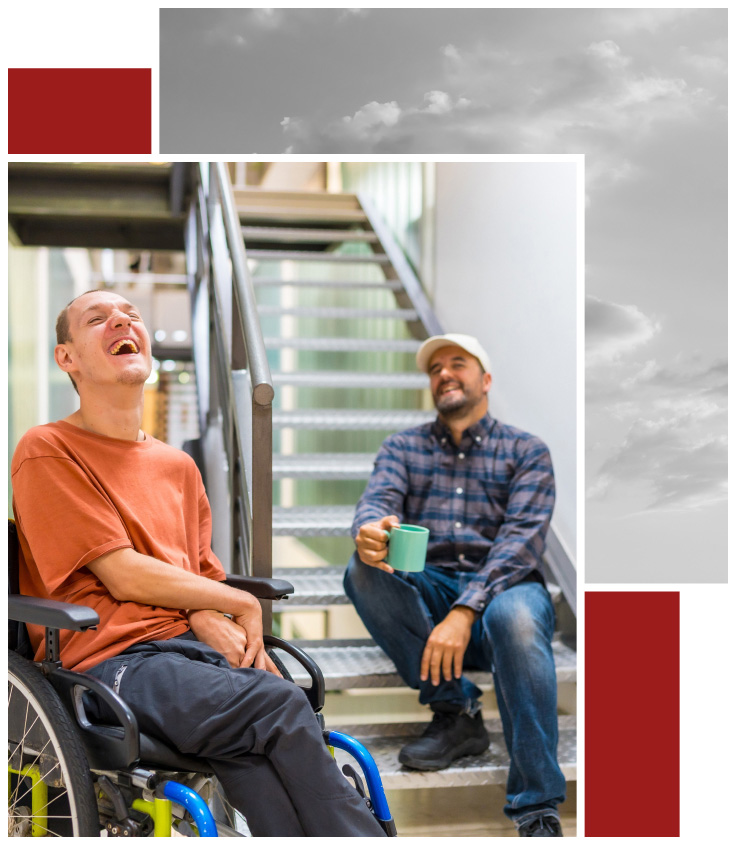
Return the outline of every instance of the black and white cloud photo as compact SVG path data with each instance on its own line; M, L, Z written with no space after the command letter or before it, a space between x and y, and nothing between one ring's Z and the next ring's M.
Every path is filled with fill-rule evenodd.
M584 153L586 174L586 579L595 583L679 583L726 580L727 375L727 11L717 9L162 9L160 19L160 146L162 154L435 155Z

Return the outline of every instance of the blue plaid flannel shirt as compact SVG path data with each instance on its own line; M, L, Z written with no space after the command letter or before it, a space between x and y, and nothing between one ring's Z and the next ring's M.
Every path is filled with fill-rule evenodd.
M362 525L395 513L401 522L425 526L430 530L427 564L475 574L453 605L469 606L479 614L497 594L529 577L542 581L541 560L554 503L555 490L552 465L548 449L539 438L486 416L465 431L458 447L454 444L449 429L438 420L389 436L378 451L372 475L358 504L352 528L353 539Z

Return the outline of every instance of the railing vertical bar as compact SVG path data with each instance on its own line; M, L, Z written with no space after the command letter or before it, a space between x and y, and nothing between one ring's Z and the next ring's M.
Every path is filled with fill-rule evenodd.
M253 289L249 276L245 248L231 184L224 163L214 163L211 172L217 180L224 225L232 263L233 302L232 361L233 369L249 369L252 394L252 478L251 501L253 526L251 572L255 575L270 577L272 570L272 416L271 408L274 392Z

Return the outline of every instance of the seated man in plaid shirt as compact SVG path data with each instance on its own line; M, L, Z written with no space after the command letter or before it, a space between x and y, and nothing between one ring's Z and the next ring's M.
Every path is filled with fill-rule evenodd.
M492 671L510 762L505 813L514 821L521 836L562 836L556 805L565 799L565 781L557 761L556 677L551 645L556 616L541 572L541 559L554 502L554 478L548 449L540 439L489 417L487 395L491 385L489 357L476 338L450 333L428 339L417 352L417 366L428 374L438 416L435 421L389 436L378 453L373 473L357 507L352 531L357 550L346 571L345 589L373 638L393 660L406 684L420 691L419 702L430 705L434 717L422 736L403 747L398 760L412 769L435 770L446 767L457 757L484 752L490 744L480 710L480 689L463 675L463 668ZM425 571L395 572L387 562L386 528L401 523L421 525L430 531Z

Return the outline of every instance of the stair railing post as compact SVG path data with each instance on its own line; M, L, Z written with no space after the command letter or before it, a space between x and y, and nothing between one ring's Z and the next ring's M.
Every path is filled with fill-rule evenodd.
M223 163L213 163L210 175L217 180L218 191L232 265L232 333L231 364L233 371L244 370L248 373L251 392L250 439L252 480L249 491L252 522L252 541L251 574L269 578L272 574L272 403L274 392L253 289L249 274L243 237L232 187L226 167ZM264 630L270 630L270 607L269 617L264 619ZM245 456L240 454L240 464ZM240 474L245 469L240 465Z

